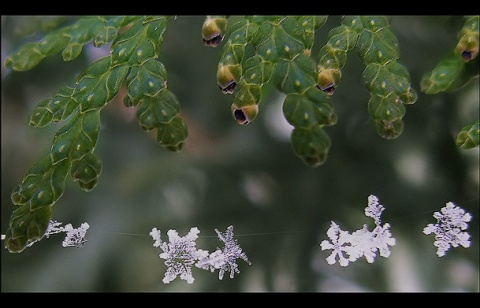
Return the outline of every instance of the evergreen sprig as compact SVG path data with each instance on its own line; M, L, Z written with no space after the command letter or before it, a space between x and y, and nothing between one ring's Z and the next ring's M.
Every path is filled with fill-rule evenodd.
M31 168L21 183L12 191L12 202L18 207L13 211L5 237L6 248L11 252L21 252L31 243L43 238L51 217L51 208L64 192L66 178L69 173L82 189L88 191L94 188L102 171L102 161L93 153L97 144L101 124L100 115L103 108L118 95L120 89L125 82L128 93L124 100L127 107L138 107L137 115L141 127L147 131L157 129L157 141L171 151L180 151L188 134L186 124L180 116L180 105L174 94L167 89L166 83L167 74L164 65L157 60L161 46L170 17L136 17L82 17L75 24L51 31L42 40L25 44L20 49L5 60L5 66L18 71L25 71L33 68L46 58L60 52L65 61L71 61L81 53L84 45L91 43L97 47L110 43L111 54L94 62L79 75L73 87L66 86L60 89L54 96L39 103L32 113L29 124L35 127L44 127L53 122L69 121L58 130L53 139L50 153Z
M327 20L327 16L247 16L235 25L222 51L217 70L217 82L221 90L227 94L233 94L232 115L239 124L248 124L256 117L262 94L262 86L271 81L278 90L286 95L283 107L283 112L287 120L294 128L291 139L294 152L309 166L315 167L325 164L330 147L330 139L323 127L336 124L337 117L330 99L338 86L341 78L341 69L346 63L348 51L355 50L366 66L363 75L363 81L371 94L368 109L379 135L388 139L395 139L402 133L403 127L402 119L405 114L405 104L413 104L417 99L417 94L411 85L409 73L404 66L398 63L399 51L397 38L390 29L389 18L384 16L349 16L342 18L341 25L332 29L329 33L326 44L320 50L317 63L311 56L311 51L314 44L314 34ZM216 47L225 35L226 16L207 16L203 28L204 36L209 38L206 45ZM254 49L254 56L245 57L245 48L250 43ZM210 44L214 40L216 44Z
M469 16L465 17L464 25L457 35L458 41L454 49L437 64L433 70L424 74L421 81L421 90L427 94L436 94L442 92L451 92L457 90L463 86L474 77L478 78L479 74L479 63L478 59L479 45L479 15L475 16ZM466 125L458 132L456 139L456 144L462 148L469 149L479 146L479 131L480 121L475 123Z

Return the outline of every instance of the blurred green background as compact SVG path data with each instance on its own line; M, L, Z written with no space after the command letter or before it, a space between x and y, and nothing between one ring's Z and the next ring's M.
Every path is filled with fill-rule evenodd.
M95 189L86 193L68 178L64 194L54 206L52 219L77 227L88 221L87 243L81 248L62 248L63 235L53 235L16 254L1 249L1 292L371 292L479 292L479 148L464 150L454 145L456 134L465 125L479 120L479 88L478 77L456 92L425 95L419 89L420 79L456 46L457 34L463 24L461 16L391 16L391 25L400 45L400 62L410 71L413 88L420 94L415 105L406 106L404 133L396 140L384 140L377 135L367 110L369 94L362 82L363 65L354 52L349 53L340 84L332 99L338 118L337 125L325 129L333 141L326 165L316 168L306 167L292 151L289 139L291 129L283 117L281 106L285 95L267 86L257 118L246 127L236 124L229 110L234 96L223 95L216 84L216 69L222 46L215 49L203 45L201 31L204 16L180 16L170 21L159 58L168 71L168 87L178 97L189 131L184 150L174 154L156 143L154 134L142 131L135 117L135 109L127 109L122 103L124 91L102 111L102 128L95 153L103 160L103 172ZM4 59L22 44L25 38L36 40L42 36L28 34L39 29L46 20L72 22L76 17L2 16L1 189L2 234L7 229L13 206L9 195L36 161L48 153L52 138L63 123L38 129L28 126L29 114L40 101L53 96L61 86L74 86L75 77L96 58L104 56L107 51L89 46L76 61L65 63L59 55L46 59L31 71L14 73L3 66ZM155 227L161 230L163 241L169 229L176 229L182 237L195 225L200 231L197 247L213 252L221 243L216 237L215 228L223 232L232 224L236 238L252 264L238 260L240 273L231 280L227 273L221 281L217 274L193 267L194 284L188 284L179 277L169 284L161 282L166 268L148 233ZM372 265L362 258L346 267L327 264L325 259L331 252L319 249L332 220L351 233L366 224L373 230L373 220L363 215L369 194L376 195L385 207L381 223L390 223L392 235L397 241L388 259L378 256ZM471 248L451 248L444 257L437 257L433 235L427 236L421 232L427 224L436 222L432 215L451 200L473 215L468 230L471 236ZM340 16L332 16L316 34L313 58L325 42L329 30L340 23Z

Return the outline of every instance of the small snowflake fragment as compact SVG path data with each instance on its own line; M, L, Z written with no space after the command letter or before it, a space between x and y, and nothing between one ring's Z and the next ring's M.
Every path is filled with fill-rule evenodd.
M395 246L395 240L389 231L390 225L387 223L382 226L380 216L384 209L383 205L379 204L377 196L371 195L368 198L368 205L365 209L365 215L374 219L376 226L373 231L369 231L366 224L360 229L355 231L351 234L347 231L341 230L339 226L332 221L330 227L327 231L327 235L331 241L323 240L320 245L322 250L330 249L334 251L326 259L329 265L335 264L338 256L338 261L341 266L347 266L350 262L354 262L361 257L365 257L368 263L373 263L375 259L378 250L382 257L389 257L390 253L389 246Z
M365 209L365 216L370 217L374 219L376 225L380 225L381 224L380 219L380 217L384 209L383 205L379 204L379 201L377 197L371 194L368 198L368 204L366 208Z
M64 227L61 227L62 223L54 220L50 220L49 224L45 233L45 237L47 237L47 238L51 235L56 234L62 232L64 232Z
M73 228L72 224L67 224L64 228L64 232L66 232L67 233L65 238L61 245L64 247L75 247L79 248L85 244L87 240L85 238L86 233L89 228L89 224L85 222L85 223L80 224L82 225L78 228Z
M452 202L448 202L445 207L442 208L440 212L434 212L433 217L438 220L436 224L429 224L423 229L423 233L427 235L434 233L435 235L435 239L434 246L438 248L436 254L440 257L444 256L451 247L457 247L460 245L466 248L470 247L470 235L468 232L464 232L468 227L467 222L471 221L472 217L471 215L461 208L457 206Z

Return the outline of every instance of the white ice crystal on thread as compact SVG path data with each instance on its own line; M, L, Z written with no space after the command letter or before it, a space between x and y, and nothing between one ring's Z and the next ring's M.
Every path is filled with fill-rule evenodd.
M90 227L88 223L82 223L79 228L75 228L70 224L65 225L65 227L61 227L62 223L54 220L50 220L45 233L43 237L49 238L51 235L63 232L65 232L66 236L62 244L63 247L76 247L78 248L84 245L87 241L85 238L87 231ZM41 240L39 238L38 240L32 241L27 244L26 247L30 247L37 242ZM2 239L3 241L6 235L2 235Z
M85 238L86 233L89 228L89 224L85 222L85 223L80 224L82 225L78 228L73 228L72 224L66 224L63 231L67 233L65 238L61 245L64 247L75 247L79 248L85 244L87 240Z
M438 248L436 254L440 257L444 256L451 247L457 247L460 245L466 248L470 247L470 235L468 232L464 232L468 227L467 222L471 221L472 217L470 213L464 212L466 211L452 202L448 202L445 207L441 208L441 212L434 212L433 217L438 220L436 224L429 224L423 229L423 233L427 235L434 233L435 235L435 239L434 246Z
M331 240L331 242L325 240L321 242L321 246L322 250L332 249L333 251L330 256L326 258L328 264L332 265L336 263L336 258L338 255L339 261L340 266L347 266L349 262L348 258L345 257L344 252L348 253L350 246L344 246L344 244L350 243L350 239L351 235L346 231L341 230L339 226L334 222L332 220L330 228L327 231L327 235Z
M320 245L322 250L333 250L331 254L326 258L328 264L332 265L336 263L338 256L338 261L341 266L348 266L349 262L354 262L361 257L365 257L368 263L374 263L377 251L383 257L388 258L390 254L389 246L394 246L396 242L390 231L390 225L387 223L381 226L381 215L384 209L383 205L379 204L378 198L372 194L368 198L368 204L365 210L365 215L374 219L376 227L370 232L367 225L363 225L363 228L355 231L351 234L347 231L343 231L333 220L330 227L327 231L327 235L331 241L323 240Z
M191 270L192 266L196 263L199 258L204 258L208 253L201 250L197 250L196 245L196 241L200 232L197 227L192 227L186 236L182 237L179 236L176 230L171 229L166 233L169 239L168 243L161 240L161 231L154 227L150 233L154 241L153 247L160 247L164 253L159 254L159 257L165 260L165 265L168 266L162 281L167 284L174 280L179 275L181 280L185 280L190 284L194 282L194 278Z
M201 261L195 265L200 268L209 270L213 272L215 269L219 269L219 279L222 280L225 272L230 272L230 278L234 278L234 273L240 273L236 260L239 258L243 259L247 264L251 265L246 254L242 250L234 237L233 226L229 226L224 234L216 229L215 230L219 238L225 245L222 251L218 249L214 252L209 255L207 259L199 260Z
M196 249L196 241L200 231L195 227L191 228L189 233L183 237L179 237L177 231L172 229L167 232L169 239L168 243L161 240L161 232L157 228L153 228L150 233L154 241L153 246L161 248L163 252L159 256L165 260L165 264L167 268L165 275L162 281L167 284L174 280L178 276L190 284L194 282L194 278L192 274L192 266L194 265L199 268L213 272L218 269L219 271L219 280L223 278L224 273L230 271L230 278L234 278L234 273L239 273L238 266L235 259L241 258L250 265L250 262L247 257L233 237L233 226L229 226L224 234L215 229L220 240L224 242L225 246L223 250L219 249L210 254L207 250Z

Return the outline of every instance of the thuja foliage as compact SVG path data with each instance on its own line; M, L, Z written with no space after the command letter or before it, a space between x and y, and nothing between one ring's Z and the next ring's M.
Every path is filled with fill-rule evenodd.
M177 152L182 149L188 135L187 124L181 115L179 99L167 87L167 69L158 57L167 28L176 16L89 16L79 18L73 24L66 26L50 24L47 34L39 41L26 43L5 60L5 66L16 71L26 71L32 69L47 57L61 53L64 61L72 61L80 55L88 43L96 47L110 45L110 54L90 64L77 78L75 84L62 87L53 97L40 102L31 114L29 124L35 127L44 127L53 122L66 122L54 136L49 154L38 161L27 173L23 180L12 192L11 199L15 206L5 237L6 248L11 252L20 252L44 236L50 222L53 206L63 194L67 177L71 177L84 190L88 191L94 188L102 171L102 162L94 152L99 136L102 109L118 95L121 87L125 85L127 93L123 100L126 107L137 108L137 116L140 126L146 131L156 130L157 141L168 150ZM357 55L365 66L361 79L370 95L368 110L378 135L386 139L395 139L401 135L406 106L415 103L418 97L406 67L401 64L398 40L390 27L390 19L385 16L347 16L342 18L340 24L330 30L325 44L317 54L312 54L315 34L327 21L328 16L244 16L230 26L228 16L206 16L201 32L205 46L221 48L217 70L217 83L223 93L233 96L231 111L236 122L243 125L251 123L257 116L265 85L270 84L285 95L283 106L284 116L294 128L291 134L291 143L295 154L308 166L317 167L326 163L331 143L325 128L336 124L337 118L333 103L334 91L340 86L342 71L350 54ZM421 80L420 90L426 94L434 94L460 88L473 76L478 76L478 16L467 17L456 42L452 42L452 52ZM468 149L479 146L479 122L460 127L456 142L460 147Z

